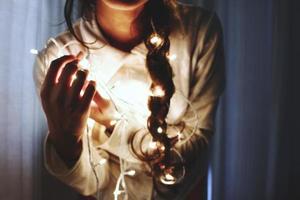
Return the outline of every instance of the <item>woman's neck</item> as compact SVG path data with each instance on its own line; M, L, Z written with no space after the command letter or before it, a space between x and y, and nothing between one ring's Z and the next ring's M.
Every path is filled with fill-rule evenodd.
M142 40L142 29L141 29L138 17L144 8L144 5L141 6L135 9L125 10L115 9L107 5L101 1L97 1L96 16L98 24L104 36L112 46L114 46L119 49L126 51L128 51L134 47L138 43Z

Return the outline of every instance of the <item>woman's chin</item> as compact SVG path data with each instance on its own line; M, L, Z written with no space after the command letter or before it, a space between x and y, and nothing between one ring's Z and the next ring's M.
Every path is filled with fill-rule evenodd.
M119 10L133 10L138 8L144 5L148 0L102 0L106 5L114 9Z

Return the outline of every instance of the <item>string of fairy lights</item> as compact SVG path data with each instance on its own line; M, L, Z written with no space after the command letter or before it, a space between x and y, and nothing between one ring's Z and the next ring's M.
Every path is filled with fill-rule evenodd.
M185 174L184 160L180 154L175 148L175 144L182 144L189 140L194 134L198 128L198 116L190 101L185 96L181 94L184 99L192 110L194 115L192 131L188 133L187 132L183 133L184 129L184 126L170 125L167 127L176 131L176 136L168 137L167 131L162 127L157 127L156 132L161 135L165 134L165 137L169 139L170 146L166 148L165 144L160 141L154 140L153 138L147 129L147 124L144 124L145 129L132 134L131 140L132 144L130 149L134 156L150 163L155 163L150 167L154 168L156 172L149 175L154 176L155 180L165 185L173 185L179 183L184 178ZM132 116L122 110L115 100L116 96L104 82L104 81L97 79L96 82L96 88L104 98L111 101L117 110L116 116L118 116L109 123L113 126L120 121L126 120ZM125 199L128 198L126 191L125 176L135 176L136 172L133 170L125 171L123 166L124 160L120 158L120 175L117 181L114 193L114 199L118 200L119 196L123 194ZM95 163L91 154L90 134L91 130L88 128L87 133L88 149L90 161L89 161L95 176L97 188L99 187L99 178L97 175L96 168L103 165L107 164L108 160L105 158L101 159L98 163ZM82 69L89 70L88 80L94 80L96 76L93 72L93 67L88 60L89 54L83 56L79 63L79 67ZM63 46L61 47L55 39L51 38L49 40L58 48L57 57L67 54L66 48L73 44L80 45L80 43L76 41L71 41ZM163 45L164 40L158 33L154 32L149 39L150 42L156 49ZM158 84L150 89L149 94L154 97L164 97L165 92ZM135 114L140 115L141 118L145 119L145 113L139 111L135 108ZM173 55L168 55L168 59L171 60L177 59L175 54ZM30 52L33 54L37 54L36 50L32 49ZM133 109L135 105L127 105L123 100L123 103ZM100 193L98 189L97 194L97 199L100 199ZM74 75L72 80L76 80L76 75ZM163 159L167 155L169 159ZM139 146L132 145L137 143ZM140 120L141 123L146 120ZM45 63L49 63L48 61L44 61ZM136 141L138 137L140 141ZM86 127L91 127L91 124ZM88 122L91 123L90 119Z

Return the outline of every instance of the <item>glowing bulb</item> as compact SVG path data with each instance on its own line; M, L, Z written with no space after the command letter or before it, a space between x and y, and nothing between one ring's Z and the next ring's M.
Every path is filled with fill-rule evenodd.
M126 171L126 175L133 176L137 173L136 172L135 170L131 170L127 172Z
M177 55L175 54L171 54L173 55L168 56L168 58L170 61L174 61L177 57Z
M160 127L158 127L157 130L157 132L161 134L162 132L163 134L163 129Z
M84 58L80 60L78 64L80 68L80 69L87 70L88 70L90 66L89 61L85 58Z
M181 140L184 138L183 134L180 132L178 132L177 135L178 139Z
M110 123L111 126L114 126L117 122L117 120L111 120Z
M154 149L158 148L157 147L157 143L152 141L149 143L149 148Z
M103 164L107 163L107 159L101 159L99 162L100 165L105 165Z
M38 54L38 50L36 49L30 49L30 53L36 55Z
M155 86L152 90L152 94L150 95L158 97L163 97L165 94L164 90L159 86Z
M95 122L93 119L89 118L88 118L87 122L88 126L92 128L94 126Z
M161 44L162 46L163 40L159 35L155 33L155 34L152 35L150 39L150 43L156 47L159 47Z
M167 173L165 176L167 180L175 180L175 176L174 178L171 174Z
M160 179L161 182L166 185L172 185L176 183L176 178L169 173L165 173L167 174L161 176Z

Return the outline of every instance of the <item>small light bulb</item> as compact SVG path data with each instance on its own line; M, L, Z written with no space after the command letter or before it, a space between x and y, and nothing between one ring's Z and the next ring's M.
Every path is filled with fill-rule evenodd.
M84 70L88 70L90 66L90 65L89 61L85 58L82 58L79 62L78 64L80 68L80 69Z
M163 97L165 94L164 90L159 86L155 86L152 90L152 94L150 95L158 97Z
M111 120L110 123L111 126L114 126L117 122L117 120Z
M181 140L184 138L183 134L180 132L178 132L177 135L178 139Z
M163 129L160 127L158 127L157 132L161 134L162 132L163 134Z
M158 148L157 147L157 143L152 141L149 143L149 148L154 149Z
M169 173L165 173L167 174L161 176L160 179L161 182L166 185L174 185L176 182L176 178L170 174Z
M131 170L125 173L130 176L134 176L136 173L136 171L135 170Z
M38 50L36 49L30 49L30 53L34 55L37 55L38 54Z
M159 35L156 33L154 33L154 34L150 36L150 43L156 47L158 47L162 45L163 41L163 40L160 35Z
M169 181L175 180L175 176L174 178L171 174L167 173L165 176L167 180L171 180Z
M168 58L170 61L174 61L177 57L177 55L175 54L171 54L173 55L169 55Z
M101 159L99 162L100 165L104 165L107 161L107 159Z

